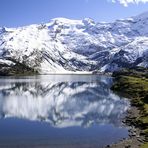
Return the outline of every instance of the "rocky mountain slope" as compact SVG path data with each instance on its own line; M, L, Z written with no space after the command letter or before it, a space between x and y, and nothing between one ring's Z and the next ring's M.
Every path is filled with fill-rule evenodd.
M29 73L38 73L42 74L57 73L75 73L100 71L101 72L112 72L120 69L124 67L130 67L137 66L148 67L148 13L145 13L138 16L116 21L111 23L96 23L92 20L87 18L83 20L71 20L63 18L56 18L50 21L49 23L36 25L36 24L28 26L16 28L0 28L0 73L3 75Z

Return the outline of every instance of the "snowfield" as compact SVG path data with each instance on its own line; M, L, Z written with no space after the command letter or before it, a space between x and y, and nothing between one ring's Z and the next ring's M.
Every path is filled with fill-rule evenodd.
M137 16L121 20L117 20L112 23L96 23L92 20L88 18L81 20L71 20L64 18L56 18L45 24L32 25L23 27L16 28L12 28L0 27L0 73L5 74L10 73L10 68L15 73L15 69L19 69L19 65L23 65L28 68L41 74L68 73L75 73L82 74L80 73L105 72L112 72L116 70L119 70L124 67L130 67L137 66L148 67L148 12Z

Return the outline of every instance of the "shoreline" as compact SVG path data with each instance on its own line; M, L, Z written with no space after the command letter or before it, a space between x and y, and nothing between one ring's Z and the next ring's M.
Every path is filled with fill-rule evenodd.
M129 127L129 137L111 145L109 145L105 148L109 147L112 148L147 148L148 146L148 98L148 71L147 69L143 69L137 68L136 70L130 69L125 69L122 71L113 73L113 78L114 76L115 80L112 87L111 88L114 92L121 95L122 96L127 97L131 104L131 106L127 112L127 114L123 119L122 121L125 126Z
M127 114L122 120L123 126L125 126L130 129L128 129L129 134L128 135L129 137L123 139L113 144L109 145L108 145L104 148L138 148L146 142L145 137L141 135L141 131L140 128L135 125L133 125L133 118L134 120L137 116L138 114L139 116L139 111L137 107L133 106L132 105L128 111L127 110Z
M48 76L53 75L81 75L79 76L84 75L100 75L98 76L102 75L107 76L112 76L112 73L108 73L98 72L97 73L93 72L86 72L84 71L80 72L82 71L78 72L74 72L70 71L72 72L55 72L43 73L29 74L21 73L23 74L8 74L2 75L4 74L0 73L0 77L8 77L15 76L13 77L20 76L46 76L50 75Z

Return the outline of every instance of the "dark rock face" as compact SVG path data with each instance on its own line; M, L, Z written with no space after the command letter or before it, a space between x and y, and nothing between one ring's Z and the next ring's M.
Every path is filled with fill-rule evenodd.
M24 64L17 62L13 60L14 64L13 65L1 64L0 65L0 74L1 76L5 76L20 75L30 75L37 74L37 72L33 69L29 67Z

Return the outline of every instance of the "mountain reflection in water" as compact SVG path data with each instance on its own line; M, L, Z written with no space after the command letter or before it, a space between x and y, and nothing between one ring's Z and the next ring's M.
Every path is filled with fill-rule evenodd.
M22 77L16 79L12 77L5 79L0 79L0 118L6 118L13 117L21 119L26 119L32 121L40 121L49 123L52 127L61 128L76 126L88 127L95 124L112 124L116 126L120 125L120 121L122 116L127 110L129 106L129 102L125 99L121 98L113 93L110 89L112 82L112 78L108 77L98 76L100 77L82 76L72 76L49 76L27 77Z

